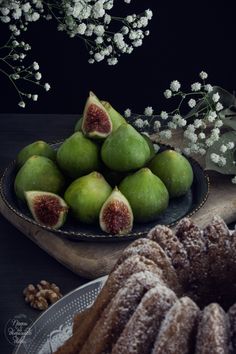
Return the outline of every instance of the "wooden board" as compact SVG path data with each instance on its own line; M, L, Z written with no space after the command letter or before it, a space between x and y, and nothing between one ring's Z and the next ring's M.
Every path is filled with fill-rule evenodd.
M10 221L13 225L45 251L75 273L81 276L92 279L109 273L123 250L129 243L128 241L122 242L108 243L74 242L60 237L51 232L46 231L37 226L33 225L19 217L6 206L0 196L0 211L6 219ZM205 205L191 218L201 226L206 225L214 215L220 215L228 224L236 220L236 186L230 182L230 177L212 173L210 176L210 192ZM178 136L175 143L179 142Z

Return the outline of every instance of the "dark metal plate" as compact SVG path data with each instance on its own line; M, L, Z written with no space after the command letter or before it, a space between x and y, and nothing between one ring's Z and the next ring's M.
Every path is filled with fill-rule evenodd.
M132 240L144 236L153 227L158 224L173 225L179 220L185 216L191 216L204 204L207 198L209 190L209 180L207 175L196 161L190 157L188 159L193 169L194 176L194 180L191 188L186 195L178 198L171 199L168 207L166 211L158 217L155 221L141 224L135 223L132 232L124 236L104 234L98 225L86 225L74 220L72 216L69 215L65 224L61 229L57 230L41 225L34 220L33 219L26 205L17 199L14 192L14 181L17 171L15 160L6 168L1 180L0 192L3 199L9 209L26 221L39 226L45 229L72 240L85 241L111 241ZM56 150L61 143L53 144L52 145ZM164 150L171 147L169 147L162 145L160 150Z

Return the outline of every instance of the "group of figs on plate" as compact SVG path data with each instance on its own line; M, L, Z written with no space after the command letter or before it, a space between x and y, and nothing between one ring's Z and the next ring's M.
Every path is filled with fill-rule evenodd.
M131 125L107 102L100 100L91 92L85 106L82 118L77 122L74 133L63 142L56 151L44 141L37 141L25 147L18 153L17 160L18 171L15 178L14 187L16 196L27 204L35 220L42 224L56 229L61 227L66 220L68 210L80 222L90 224L99 224L103 231L110 234L125 235L132 230L133 222L143 223L155 220L168 206L169 198L182 196L187 192L193 182L193 173L191 165L185 157L173 150L168 150L155 154L153 144L147 136L140 133Z

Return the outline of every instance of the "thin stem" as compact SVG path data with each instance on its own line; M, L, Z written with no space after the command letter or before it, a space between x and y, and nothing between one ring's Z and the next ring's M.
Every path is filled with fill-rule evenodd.
M0 68L0 72L4 74L6 77L7 75L7 77L15 88L21 100L22 100L22 94L15 83L8 74L8 73L4 71L4 70Z

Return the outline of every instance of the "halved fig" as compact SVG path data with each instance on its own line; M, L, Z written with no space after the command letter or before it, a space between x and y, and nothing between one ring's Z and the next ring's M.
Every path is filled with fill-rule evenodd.
M112 122L108 112L106 110L94 93L90 92L89 96L86 103L83 114L82 125L82 132L87 136L91 138L106 138L112 131Z
M132 210L128 201L123 194L119 191L117 187L116 187L103 205L100 212L99 219L101 229L107 233L113 234L124 235L128 233L132 230L133 224L133 214Z
M66 221L66 217L69 209L67 205L63 199L54 193L38 191L27 191L25 193L26 201L34 219L39 223L46 226L56 229L60 228L64 223Z

